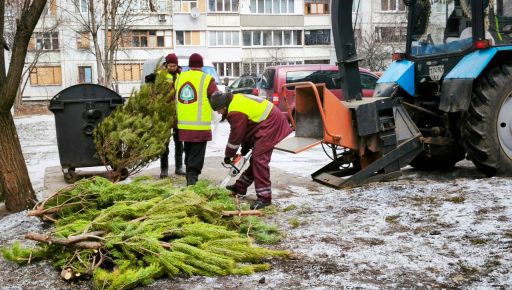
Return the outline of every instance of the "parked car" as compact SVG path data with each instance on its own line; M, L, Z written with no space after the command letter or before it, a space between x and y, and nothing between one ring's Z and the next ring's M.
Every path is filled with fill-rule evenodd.
M144 83L145 76L154 73L155 68L163 64L165 60L165 56L158 58L150 59L145 62L143 66L142 79ZM217 86L220 91L224 91L225 87L222 83L218 74L215 68L211 62L205 59L203 60L204 66L202 67L202 71L212 76L216 82ZM182 72L186 71L190 69L188 65L188 57L178 56L179 67L182 67Z
M336 82L339 77L338 70L338 66L334 65L316 64L310 64L306 65L272 66L265 69L257 85L259 91L259 95L265 97L270 101L277 105L286 116L287 110L286 102L281 98L285 97L293 113L295 106L295 93L294 88L282 88L283 84L297 82L310 81L316 84L321 83L325 83L327 89L331 90L341 101L343 98L343 94ZM361 80L364 97L372 97L374 88L379 77L373 73L365 69L360 68Z
M258 95L258 91L256 88L256 86L258 82L258 77L255 75L243 75L235 80L232 84L226 87L226 91L234 94L235 93L240 93Z

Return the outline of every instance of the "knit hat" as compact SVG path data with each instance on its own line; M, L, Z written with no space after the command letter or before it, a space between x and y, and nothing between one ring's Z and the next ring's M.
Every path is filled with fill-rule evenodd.
M189 58L189 67L192 68L202 68L203 66L203 59L201 55L197 53L193 53Z
M212 109L212 110L216 111L223 108L228 106L231 100L231 94L229 93L224 93L220 91L216 91L211 95L210 100L210 105Z
M178 65L178 60L177 56L173 53L169 54L165 57L165 60L166 64L172 63Z

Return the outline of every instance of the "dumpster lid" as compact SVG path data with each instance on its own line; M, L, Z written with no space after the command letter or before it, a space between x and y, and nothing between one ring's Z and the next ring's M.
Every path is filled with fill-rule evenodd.
M122 102L122 98L119 94L112 90L106 87L100 85L94 84L77 84L64 89L55 95L50 101L50 103L60 101L69 101L74 102L88 100L113 100L117 101Z

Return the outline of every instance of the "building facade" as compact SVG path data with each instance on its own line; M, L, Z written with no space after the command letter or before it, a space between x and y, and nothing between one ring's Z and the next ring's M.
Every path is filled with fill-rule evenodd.
M126 15L124 27L119 47L114 56L114 89L124 96L128 96L133 89L139 86L143 77L141 73L144 61L171 53L186 57L193 53L199 53L214 64L221 78L233 79L244 74L260 74L267 65L282 64L335 63L336 58L333 45L331 23L331 4L329 0L160 0L156 1L130 0L129 8L120 6L117 13ZM33 35L26 61L27 72L22 95L24 100L48 100L64 88L81 83L98 83L98 62L95 51L95 44L102 48L108 46L114 32L102 25L102 13L96 13L95 22L100 29L93 35L91 31L90 3L100 7L102 2L91 0L54 0L49 2L45 17L41 19ZM391 44L400 42L405 34L405 7L402 0L356 0L352 9L357 38L375 37L380 41Z

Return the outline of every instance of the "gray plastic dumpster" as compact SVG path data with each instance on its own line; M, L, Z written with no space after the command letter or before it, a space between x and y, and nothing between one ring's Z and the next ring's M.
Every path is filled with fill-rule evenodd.
M90 167L103 165L96 155L96 149L93 140L93 131L100 122L107 116L118 106L123 104L123 100L121 96L115 92L105 87L94 84L79 84L67 88L61 91L50 100L49 109L54 113L58 148L61 166L66 182L71 183L76 181L77 177L75 169L81 167Z

